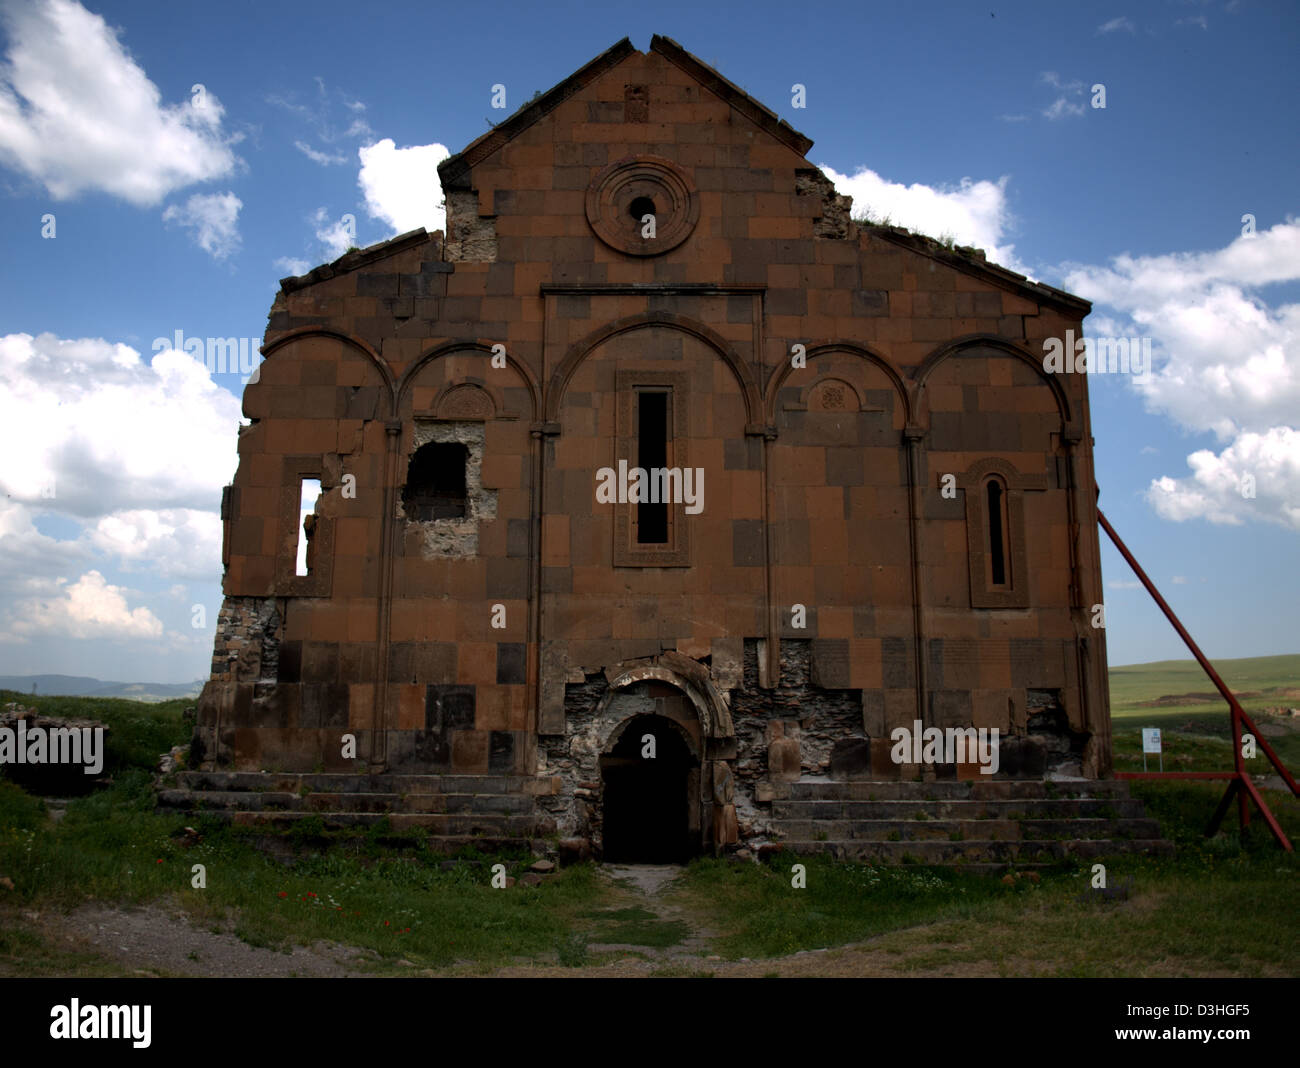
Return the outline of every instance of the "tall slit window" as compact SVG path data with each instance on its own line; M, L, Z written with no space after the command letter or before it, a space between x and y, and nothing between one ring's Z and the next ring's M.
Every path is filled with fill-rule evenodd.
M670 434L668 392L642 390L637 392L637 465L647 473L648 483L643 489L654 489L653 495L644 493L637 507L637 543L642 544L663 544L669 541L668 519L670 503L659 490L667 488L667 482L654 476L655 469L663 470L668 467L668 446Z
M317 522L316 507L322 484L318 478L302 478L300 482L300 502L299 513L300 535L297 539L295 566L295 575L299 577L311 576L315 566L314 538Z
M991 479L986 483L988 538L989 536L988 553L991 585L1000 587L1008 585L1008 569L1009 563L1006 540L1005 492L1002 483L996 479Z

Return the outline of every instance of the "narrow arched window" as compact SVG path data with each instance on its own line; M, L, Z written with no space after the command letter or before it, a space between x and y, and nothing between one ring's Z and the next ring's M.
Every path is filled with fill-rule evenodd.
M1002 483L996 479L989 479L986 485L987 500L986 509L988 536L988 558L990 569L990 585L1000 588L1009 584L1008 568L1009 562L1009 555L1007 551L1006 534L1007 527L1005 506L1006 496Z

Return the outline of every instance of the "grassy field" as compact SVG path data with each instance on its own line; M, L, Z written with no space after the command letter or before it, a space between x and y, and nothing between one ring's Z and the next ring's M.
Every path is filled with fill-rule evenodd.
M1233 763L1227 704L1194 661L1167 661L1110 669L1112 729L1116 771L1142 770L1141 728L1161 727L1165 771L1231 770ZM1300 655L1221 660L1214 666L1293 775L1300 766L1300 717L1269 714L1268 709L1300 708ZM1270 774L1274 770L1261 752L1247 764L1253 773ZM1159 765L1153 756L1148 758L1148 770L1157 770Z
M359 970L384 974L488 972L505 967L612 975L628 961L657 959L684 946L702 947L654 974L1295 975L1300 931L1296 855L1280 852L1257 821L1243 843L1231 817L1215 840L1200 834L1223 788L1220 783L1135 783L1133 787L1179 851L1174 859L1116 858L1106 861L1109 885L1129 888L1112 901L1090 891L1091 867L1078 863L1004 879L943 869L879 868L809 857L806 889L791 887L791 856L762 865L707 858L694 861L674 885L653 899L633 893L590 864L567 868L535 887L490 888L492 863L521 877L532 857L464 855L457 864L380 832L354 839L349 849L305 853L290 867L266 855L238 831L197 817L154 812L150 773L158 755L186 738L182 701L147 706L125 701L38 697L41 711L98 718L112 726L107 785L69 802L57 823L44 800L0 780L0 872L14 887L0 883L0 975L115 975L140 971L65 936L59 923L89 901L121 909L145 905L179 911L204 930L233 932L244 944L281 950L324 942L365 952ZM1205 704L1143 706L1141 702L1199 690L1186 666L1161 664L1146 672L1116 668L1116 766L1140 765L1138 733L1146 724L1165 728L1166 767L1230 766L1226 710ZM1230 686L1265 690L1294 686L1300 656L1223 663ZM1291 839L1300 841L1300 802L1269 789L1268 800ZM1260 717L1283 732L1270 739L1295 768L1300 751L1290 717ZM195 863L206 868L206 889L190 885ZM831 952L813 958L789 955L821 948ZM31 698L0 692L0 702Z

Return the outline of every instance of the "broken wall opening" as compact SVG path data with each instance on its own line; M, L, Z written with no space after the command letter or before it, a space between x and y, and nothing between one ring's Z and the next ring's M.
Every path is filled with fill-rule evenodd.
M477 421L444 421L415 419L413 449L407 462L406 478L397 503L398 518L417 529L420 535L420 552L426 558L449 557L471 557L478 554L479 522L497 517L497 491L485 489L482 483L482 467L485 451L485 423Z

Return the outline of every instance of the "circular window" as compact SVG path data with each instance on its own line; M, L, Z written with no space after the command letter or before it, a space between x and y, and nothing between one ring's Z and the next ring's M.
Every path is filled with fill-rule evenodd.
M693 184L683 170L669 160L651 156L638 156L617 161L600 172L588 188L586 199L586 216L593 230L604 243L622 252L640 256L661 254L681 244L692 231L698 219L698 197Z

